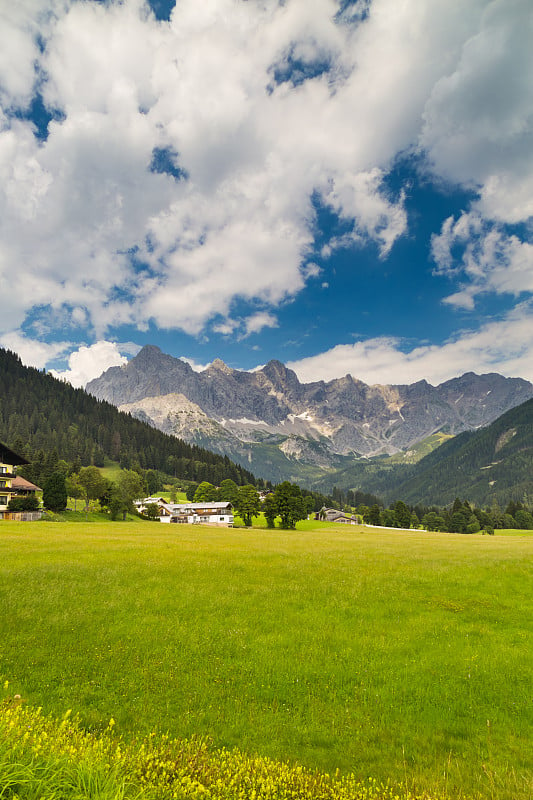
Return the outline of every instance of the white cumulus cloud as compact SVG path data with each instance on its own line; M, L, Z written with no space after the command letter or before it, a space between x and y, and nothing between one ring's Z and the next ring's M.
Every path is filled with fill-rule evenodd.
M30 338L20 331L11 331L0 335L0 346L17 353L20 357L24 365L41 369L43 368L52 360L63 355L72 348L71 342L64 342L48 343Z
M446 269L457 284L448 301L470 308L479 291L531 292L527 234L507 233L501 226L527 221L533 214L533 82L532 14L529 0L426 0L377 0L343 11L338 0L299 2L220 0L179 0L169 22L156 20L144 0L99 3L64 0L25 0L5 5L0 14L0 327L4 333L22 329L31 311L33 324L75 311L93 336L102 341L111 327L129 324L144 329L150 324L197 335L214 319L230 320L236 301L264 309L265 321L278 304L298 294L317 273L313 260L317 198L342 219L345 236L325 242L324 255L353 242L374 243L383 260L409 228L404 191L388 192L386 178L399 156L416 152L433 177L472 190L476 198L465 214L483 220L483 241L468 260ZM37 89L52 116L45 139L39 139L25 115ZM260 329L260 317L240 312L248 333ZM445 250L445 236L459 236L454 223L433 246ZM164 172L157 155L173 168Z
M480 196L475 208L487 218L509 223L517 223L533 216L533 50L533 17L530 0L492 0L492 2L462 4L468 15L476 8L479 16L475 29L463 41L460 54L451 68L436 81L424 109L424 123L420 136L420 145L427 151L436 173L446 179L478 191Z
M202 364L197 362L193 359L184 356L180 356L180 360L184 361L184 362L188 363L195 372L202 372L206 370L209 364Z
M476 331L461 333L441 345L425 345L408 348L400 339L391 337L378 337L361 342L338 345L324 353L288 363L302 381L330 380L349 374L369 384L408 384L424 379L435 385L469 371L478 373L497 372L509 377L523 377L533 382L533 310L529 304L521 304L503 320L489 322Z
M463 282L459 290L445 299L447 303L467 308L473 308L476 295L489 291L514 295L533 292L533 244L520 240L518 236L505 233L501 226L495 223L489 223L474 212L464 213L456 220L451 217L444 222L440 234L432 237L432 254L437 266L437 271L443 274L453 276L458 275ZM457 251L461 251L460 258Z
M81 346L69 355L68 362L68 369L63 371L49 370L53 376L67 381L76 387L84 387L91 380L98 377L106 370L114 366L121 366L127 363L127 357L121 354L119 345L113 342L102 340L90 346ZM129 344L123 349L130 354L135 354L134 348ZM140 350L137 346L135 350Z
M244 322L245 326L245 336L260 332L265 328L273 328L278 327L278 320L274 315L268 312L260 311L246 318Z

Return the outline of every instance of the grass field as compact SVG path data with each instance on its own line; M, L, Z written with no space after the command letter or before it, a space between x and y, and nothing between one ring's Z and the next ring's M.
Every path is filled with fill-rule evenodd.
M314 523L311 530L283 531L214 529L132 523L1 523L0 528L0 678L33 705L58 714L73 708L87 728L104 729L112 716L119 731L128 736L158 730L175 736L210 735L217 746L237 746L247 753L297 761L308 766L354 773L363 778L412 782L418 787L451 798L479 796L496 800L529 800L533 794L531 744L533 740L532 659L533 536L471 536L335 529Z

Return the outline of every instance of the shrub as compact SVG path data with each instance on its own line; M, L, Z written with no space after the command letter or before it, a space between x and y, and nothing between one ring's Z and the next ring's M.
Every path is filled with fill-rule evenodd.
M33 494L22 496L24 495L12 497L8 505L8 511L15 513L29 511L35 511L39 509L40 505L36 496Z
M155 503L151 503L146 505L144 512L144 516L145 516L150 520L154 521L159 519L159 506Z
M521 529L529 530L533 529L533 515L525 509L521 509L515 512L515 519L517 526Z

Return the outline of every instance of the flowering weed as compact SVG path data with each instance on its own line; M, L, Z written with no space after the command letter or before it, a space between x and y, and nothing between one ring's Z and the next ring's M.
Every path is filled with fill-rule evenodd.
M99 734L83 731L78 720L67 712L61 720L43 715L41 709L26 708L19 700L7 699L0 706L0 797L16 800L71 800L78 798L105 800L236 800L441 800L425 794L414 794L405 787L391 787L369 780L363 783L352 776L331 775L262 757L245 755L239 751L212 748L207 741L199 738L183 740L151 735L139 741L126 742L114 733L112 725Z

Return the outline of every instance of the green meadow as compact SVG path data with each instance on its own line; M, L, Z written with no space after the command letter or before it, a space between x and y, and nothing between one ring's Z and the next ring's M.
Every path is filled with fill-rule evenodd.
M241 752L382 781L400 782L444 798L480 797L495 800L529 800L533 794L532 748L533 734L533 535L484 536L349 529L313 522L296 531L165 526L155 523L0 523L0 529L0 677L29 705L60 716L71 708L86 730L105 731L111 718L126 739L159 731L174 737L209 736L216 747L238 747Z

